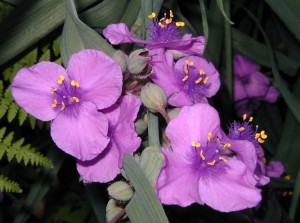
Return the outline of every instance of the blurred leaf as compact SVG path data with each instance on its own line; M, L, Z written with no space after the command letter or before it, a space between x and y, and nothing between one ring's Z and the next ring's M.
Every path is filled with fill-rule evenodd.
M84 49L97 49L102 51L110 56L114 53L114 48L95 31L89 27L79 20L73 0L66 0L66 17L62 35L60 50L62 59L65 66L67 67L68 61L72 54Z
M278 202L275 198L273 198L269 200L267 208L268 208L265 219L264 218L264 223L280 223L281 217L281 208Z
M205 0L199 0L200 8L201 10L202 22L204 35L206 42L205 44L207 44L208 39L209 35L208 22L207 23L206 7L204 1Z
M132 217L131 222L135 223L134 219L144 219L142 223L150 223L157 222L161 223L168 222L168 220L165 214L162 206L158 200L154 191L149 181L145 176L140 168L132 156L125 154L123 162L123 167L126 173L126 174L135 190L135 195L139 201L133 201L143 208L137 207L135 208L140 208L141 211L133 213L134 209L133 204L129 204L129 210L126 206L126 213L130 216L139 214L141 216L136 216ZM136 222L139 223L139 221Z
M293 194L291 203L289 211L289 216L294 220L295 220L297 213L298 208L300 200L300 169L298 166L298 172L295 180L295 184Z
M299 42L300 40L300 31L299 27L300 21L300 2L297 0L266 0L267 3L273 10L286 26L290 32L292 32L297 39Z
M217 0L217 3L220 10L222 14L227 21L227 22L231 24L231 25L234 24L230 19L227 14L226 14L224 5L223 4L223 0ZM227 2L225 2L225 4L230 4Z

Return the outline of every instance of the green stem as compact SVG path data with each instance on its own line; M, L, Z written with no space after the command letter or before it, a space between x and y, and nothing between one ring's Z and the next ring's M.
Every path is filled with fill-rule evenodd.
M300 168L299 168L295 182L294 188L294 192L292 197L291 204L289 211L289 216L290 216L292 220L296 220L295 219L297 212L297 208L299 204L300 196Z

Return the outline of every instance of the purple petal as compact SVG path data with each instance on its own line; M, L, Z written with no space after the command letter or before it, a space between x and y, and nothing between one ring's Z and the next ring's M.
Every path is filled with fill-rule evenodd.
M50 92L53 88L57 86L57 82L60 75L66 76L66 72L64 68L56 63L48 62L41 62L29 68L24 68L19 71L14 79L11 87L12 95L17 103L22 107L29 113L38 119L44 121L48 121L54 119L58 113L50 106L53 102L53 98Z
M108 39L111 44L116 45L123 43L137 43L146 44L149 42L147 41L140 40L138 39L133 37L126 24L122 23L117 23L119 24L111 24L106 27L103 31L103 35Z
M217 176L200 177L199 184L199 194L204 203L205 203L214 209L219 211L226 212L236 211L256 206L261 199L260 190L255 187L256 182L254 180L244 164L240 161L232 159L230 159L227 164L228 168L225 173L221 173Z
M270 103L275 103L277 100L279 96L279 93L276 88L275 88L271 86L270 86L266 96L265 95L264 100Z
M280 177L285 171L284 167L282 163L278 161L270 161L270 162L266 169L266 175L270 177Z
M114 142L111 142L103 152L94 159L92 160L86 161L82 161L78 160L77 163L77 171L79 172L81 179L82 179L87 182L96 182L105 183L111 181L120 173L120 169L118 165L118 163L119 153L118 148Z
M122 72L119 64L103 53L99 51L95 50L84 50L72 55L70 59L67 70L69 76L71 80L76 80L79 84L79 88L81 88L84 93L82 96L82 101L89 101L93 102L97 105L97 109L101 109L106 108L114 104L119 97L121 93L122 89Z
M243 77L241 76L246 76L253 72L257 71L258 69L256 64L247 58L239 54L238 54L234 55L233 63L234 65L234 74Z
M245 89L245 91L250 98L253 97L261 97L261 99L265 96L269 88L269 81L267 77L263 74L260 72L257 71L250 74L249 83L244 85Z
M53 139L57 146L65 152L83 161L90 160L94 158L103 151L109 142L109 138L107 137L108 127L108 122L105 116L101 113L97 111L95 105L89 102L82 102L78 108L78 112L76 116L70 115L66 112L59 113L57 117L53 122L51 126L51 135Z
M173 106L177 107L190 106L194 104L185 92L181 91L177 92L179 93L175 93L170 96L168 100L168 103Z
M198 172L193 170L193 165L188 164L180 161L180 155L173 152L166 148L163 148L162 150L166 160L166 165L162 170L158 178L158 192L159 198L163 204L175 204L184 207L196 202L202 204L198 192L198 183L199 177Z

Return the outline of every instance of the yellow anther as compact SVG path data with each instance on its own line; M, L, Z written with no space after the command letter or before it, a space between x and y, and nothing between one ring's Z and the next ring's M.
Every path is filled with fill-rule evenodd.
M200 69L199 72L200 75L204 75L205 74L204 69Z
M57 100L55 98L54 101L51 105L52 108L55 108L57 105Z
M203 150L200 151L200 156L202 160L205 160L206 158L203 153Z
M78 97L72 97L73 100L78 103L80 100L79 101Z
M212 166L215 165L216 161L217 160L213 160L213 161L207 163L207 164Z
M267 134L266 136L265 131L262 131L260 132L261 136L262 139L266 139L267 138Z
M152 19L156 17L156 13L154 12L153 12L147 16L149 17L147 18Z
M185 26L185 23L183 22L177 22L174 24L178 27L182 27Z
M241 132L245 131L245 128L244 127L240 127L238 130Z
M263 139L259 138L257 139L259 143L264 143L265 141Z
M202 78L198 78L195 82L197 84L199 84L201 82Z
M289 194L287 195L292 196L293 194L293 192L291 191L287 193Z
M291 181L291 176L289 175L287 175L283 178L289 181L290 179Z
M193 141L192 142L192 146L199 148L201 145L199 142Z
M50 92L52 94L54 94L55 91L57 91L57 88L53 88Z
M225 143L223 147L226 149L226 148L230 148L231 146L231 144L230 143L226 143L226 145Z
M260 137L260 133L256 133L255 135L255 139L258 139Z
M287 196L288 192L286 191L282 193L284 194L283 195L284 197Z
M184 66L184 70L185 74L188 74L188 70L187 66Z
M71 85L75 87L79 87L79 83L73 80L71 81Z
M194 65L194 62L189 60L187 60L185 61L187 65L192 66Z
M172 18L168 19L166 19L166 24L168 24L172 23Z
M208 81L209 77L205 77L205 80L204 78L203 82L205 85Z
M64 80L64 76L62 75L60 75L58 81L57 82L58 84L62 84Z
M62 108L61 106L61 110L64 110L65 108L65 103L63 102L61 102Z
M165 25L160 22L158 24L161 28L165 28Z
M171 9L169 14L172 19L174 16L173 11Z
M249 122L252 122L253 121L253 117L252 116L249 118Z
M209 132L208 135L208 141L210 141L212 137L212 132Z
M158 21L162 21L166 19L163 17Z
M267 162L266 158L263 158L263 163L266 164Z
M185 75L183 79L182 80L182 81L186 81L188 79L188 75Z
M244 122L245 121L247 117L247 114L244 114L243 117Z
M220 156L222 157L219 157L219 160L221 160L225 162L225 163L229 161L224 157Z

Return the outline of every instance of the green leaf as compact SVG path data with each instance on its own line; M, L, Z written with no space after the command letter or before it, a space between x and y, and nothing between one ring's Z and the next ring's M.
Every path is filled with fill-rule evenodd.
M224 8L223 1L224 0L217 0L217 3L220 10L222 14L227 21L227 22L231 24L231 25L234 24L227 15ZM225 4L230 4L227 2L225 2Z
M169 222L165 214L162 206L158 200L154 190L148 180L145 176L140 168L132 156L125 154L123 162L123 167L126 173L126 174L135 190L135 196L137 196L138 202L139 207L135 206L129 202L129 208L125 207L128 216L132 216L131 221L135 223L134 219L144 219L143 222L146 223L161 222L159 223ZM136 208L141 208L139 212L131 213ZM139 217L133 217L133 215L136 215L139 214Z
M3 192L9 192L22 193L22 190L19 185L15 182L10 180L6 177L2 175L0 175L0 191Z
M299 27L300 21L300 13L299 15L300 7L300 2L297 0L266 0L267 3L273 10L285 25L291 33L293 33L299 42L300 40L300 31L298 27Z
M84 49L97 49L105 53L110 56L112 56L114 52L114 48L95 31L89 27L79 20L73 0L66 0L66 12L67 10L62 36L61 45L60 50L61 48L61 55L64 65L67 66L68 61L72 54Z
M127 5L126 11L124 13L120 21L121 22L126 23L128 26L129 27L133 26L137 18L141 5L141 0L130 0L130 1ZM158 0L157 2L159 2Z
M206 42L205 44L207 44L207 41L209 36L209 32L207 18L206 11L206 7L203 0L199 0L200 8L201 10L202 22L204 35Z
M28 116L27 112L22 108L20 108L19 111L18 116L19 124L21 127Z

